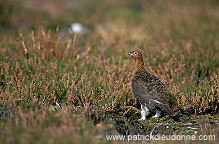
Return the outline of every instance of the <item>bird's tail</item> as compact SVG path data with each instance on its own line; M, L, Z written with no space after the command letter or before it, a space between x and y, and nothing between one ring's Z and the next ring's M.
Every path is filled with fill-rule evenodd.
M172 117L176 115L175 114L172 110L171 108L170 110L170 107L168 105L162 104L159 106L165 111Z
M160 107L169 114L171 118L172 118L176 121L180 121L179 117L178 117L168 105L162 104L161 103Z
M168 104L165 104L158 101L159 100L149 99L152 101L158 104L160 108L167 112L170 116L171 117L176 121L180 121L179 117L177 116L169 106Z

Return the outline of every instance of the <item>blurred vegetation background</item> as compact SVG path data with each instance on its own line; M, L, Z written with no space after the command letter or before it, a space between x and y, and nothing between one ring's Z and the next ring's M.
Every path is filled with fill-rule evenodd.
M0 127L0 138L2 143L109 143L117 143L121 141L107 141L104 136L108 134L149 134L153 128L157 128L155 133L164 134L215 134L218 138L219 104L218 92L219 66L219 2L215 0L182 0L169 0L165 1L159 0L125 0L100 0L7 0L0 0ZM165 115L164 120L141 122L136 121L140 115L138 110L139 106L131 91L131 80L134 68L133 60L127 54L133 50L141 50L143 54L146 68L164 82L175 101L174 110L182 114L180 122L176 123ZM75 27L76 23L79 31L75 31ZM163 124L168 123L168 128ZM186 128L191 127L196 129Z

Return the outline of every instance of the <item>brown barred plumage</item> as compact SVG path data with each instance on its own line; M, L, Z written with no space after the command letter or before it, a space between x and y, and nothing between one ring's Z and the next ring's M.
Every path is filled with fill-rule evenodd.
M144 64L142 54L138 51L134 51L129 53L129 55L131 55L135 61L135 72L132 81L132 87L134 95L137 99L141 105L142 112L142 117L141 119L145 120L146 118L146 113L150 111L148 110L152 110L156 109L156 117L159 116L159 112L157 116L157 109L161 109L165 111L172 117L176 116L170 107L170 100L169 96L170 96L169 92L166 89L162 81L144 68Z

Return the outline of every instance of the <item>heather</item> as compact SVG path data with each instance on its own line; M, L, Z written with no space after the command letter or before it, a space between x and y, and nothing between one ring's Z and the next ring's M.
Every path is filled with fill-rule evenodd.
M153 134L175 134L216 135L218 141L219 116L218 112L219 108L218 88L219 70L219 8L219 4L216 0L204 1L175 1L171 0L165 1L158 0L154 1L105 1L89 0L77 1L65 0L61 1L55 0L42 1L24 0L2 0L0 4L0 123L0 138L2 143L109 143L117 143L121 141L106 141L105 134L150 134L155 127ZM137 121L140 117L139 105L133 95L131 88L131 80L134 68L134 63L127 53L133 50L142 50L146 68L163 81L170 92L175 104L173 110L179 113L181 121L177 123L167 115L159 119L150 119L146 121ZM77 21L83 24L85 32L77 34L69 31L69 26ZM151 141L151 143L165 143L165 141ZM217 141L208 141L215 144Z

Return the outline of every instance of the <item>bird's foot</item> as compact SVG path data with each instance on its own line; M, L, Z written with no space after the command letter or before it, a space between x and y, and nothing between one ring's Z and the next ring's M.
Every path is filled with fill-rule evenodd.
M161 110L156 109L156 114L152 117L157 118L161 116Z
M141 119L139 120L146 120L146 115L148 115L149 109L145 106L147 105L141 105Z
M158 118L160 116L156 114L152 117L154 118Z
M146 120L146 117L142 117L138 120Z

